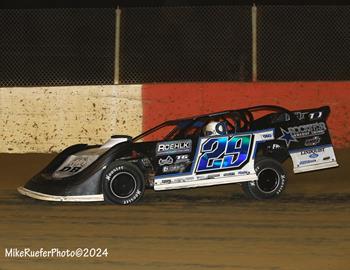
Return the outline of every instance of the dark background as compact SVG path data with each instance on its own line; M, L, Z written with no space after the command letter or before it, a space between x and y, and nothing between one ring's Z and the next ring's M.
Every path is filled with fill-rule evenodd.
M85 85L114 84L115 66L119 67L119 83L188 82L252 81L252 1L217 1L209 3L205 1L106 1L99 2L71 1L31 1L27 3L19 0L11 1L4 0L0 12L0 86ZM328 3L334 5L287 5L288 1L278 1L279 5L267 5L270 1L256 1L257 9L257 77L258 81L331 81L348 80L350 76L350 6L338 5L336 1ZM116 8L118 4L121 10L120 44L116 44ZM120 49L120 56L116 63L115 52L118 45Z
M89 84L113 84L114 68L114 57L115 13L113 9L103 9L22 9L0 10L0 85L9 86L52 85Z

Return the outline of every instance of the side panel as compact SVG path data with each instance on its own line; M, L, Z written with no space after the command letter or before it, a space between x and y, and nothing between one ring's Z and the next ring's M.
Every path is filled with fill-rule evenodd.
M294 173L299 173L317 170L335 167L339 166L337 165L335 154L332 145L320 145L322 146L311 147L294 150L289 151L293 162L294 168Z
M286 125L282 125L280 128L280 133L278 132L277 140L284 141L293 162L294 172L298 173L330 168L338 166L334 152L328 128L326 122L326 120L329 114L329 107L322 107L320 108L293 112L297 119Z
M154 190L162 190L197 187L242 182L247 181L252 181L257 179L254 168L254 159L257 149L259 143L274 139L274 129L245 133L237 133L233 135L225 136L203 137L199 138L194 152L194 156L190 163L190 170L186 172L182 171L169 174L166 170L162 173L155 176L155 181ZM169 167L175 162L173 158L164 157L158 160L160 168ZM169 154L187 155L181 152L165 152ZM159 156L159 149L157 148L158 154ZM171 142L173 145L175 142Z

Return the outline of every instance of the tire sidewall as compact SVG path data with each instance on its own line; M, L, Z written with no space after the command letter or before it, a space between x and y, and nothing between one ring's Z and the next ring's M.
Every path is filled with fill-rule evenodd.
M266 170L273 170L278 176L278 182L276 186L273 191L269 192L264 192L259 186L259 179L255 181L247 182L246 185L248 191L252 197L259 200L266 199L270 199L278 197L286 187L287 180L287 176L282 166L282 164L275 160L270 158L264 158L257 161L255 166L255 170L258 177L259 177L260 173Z
M137 166L129 162L121 161L115 161L108 166L105 171L102 177L102 189L104 196L105 201L110 203L119 204L124 204L122 205L131 204L136 202L144 195L145 186L142 172L140 170ZM116 177L121 173L130 174L133 178L135 182L135 187L132 193L125 197L117 197L111 189L111 181L116 181Z

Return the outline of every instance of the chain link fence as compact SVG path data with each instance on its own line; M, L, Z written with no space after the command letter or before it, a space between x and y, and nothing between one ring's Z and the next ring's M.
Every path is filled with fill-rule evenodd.
M350 6L317 6L257 5L257 24L252 19L252 4L246 5L204 5L130 6L123 6L117 30L116 12L114 8L102 9L24 9L0 10L0 86L26 86L112 84L118 79L118 83L125 84L159 82L204 82L227 81L251 81L253 76L253 67L257 67L257 80L268 81L350 80ZM253 28L257 34L256 44L253 40ZM251 53L257 50L257 57Z
M269 81L275 81L346 80L350 80L350 6L257 6L257 25L257 41L258 57L257 61L258 71L258 80Z
M249 81L251 77L251 6L195 6L193 7L160 7L126 8L121 10L120 68L120 82L125 83L210 81Z
M95 84L113 84L114 71L115 19L115 9L12 9L10 10L0 10L0 86L23 86Z

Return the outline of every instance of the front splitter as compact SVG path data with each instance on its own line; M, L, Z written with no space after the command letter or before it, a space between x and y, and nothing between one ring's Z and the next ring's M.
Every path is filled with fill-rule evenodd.
M24 195L35 199L49 201L73 202L89 202L100 201L104 201L104 197L103 194L89 195L69 196L59 196L47 194L42 193L30 190L21 186L17 188L18 192Z

